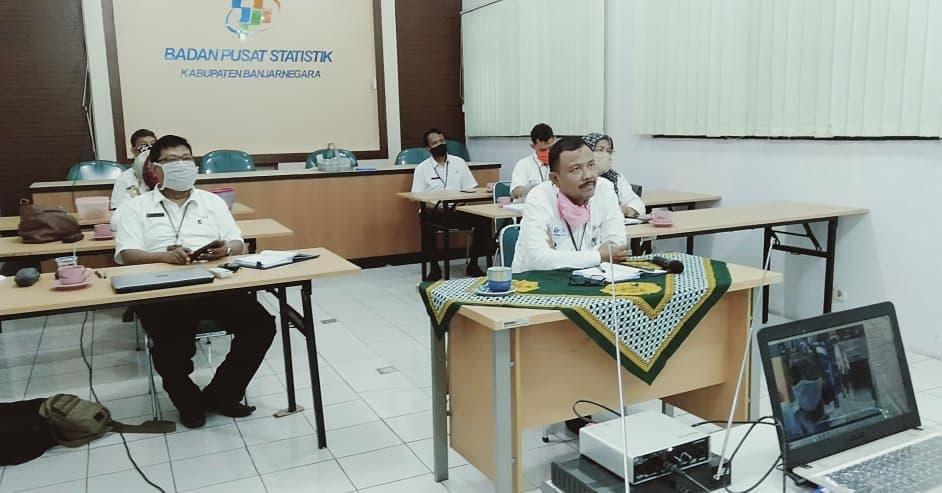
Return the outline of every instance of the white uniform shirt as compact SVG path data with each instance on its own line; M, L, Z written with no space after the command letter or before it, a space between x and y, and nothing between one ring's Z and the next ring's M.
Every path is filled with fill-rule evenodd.
M603 257L596 248L609 240L619 245L627 245L627 235L622 214L611 181L598 179L594 196L589 201L591 219L584 228L573 229L571 233L566 223L559 215L557 204L557 189L552 182L545 182L532 189L528 195L524 209L520 232L511 269L515 273L537 270L573 269L599 265Z
M242 241L242 235L224 200L212 193L198 189L194 189L185 203L181 206L168 199L158 190L147 192L131 200L121 207L121 220L117 226L115 260L119 263L123 263L121 255L124 250L140 250L153 253L164 252L169 245L181 245L194 251L216 240L231 241Z
M422 162L415 168L411 192L424 192L448 190L458 191L474 188L478 185L466 162L458 156L448 155L445 165L439 164L431 157Z
M628 206L630 207L640 214L645 214L646 210L646 206L642 200L633 190L630 183L623 174L619 173L618 180L618 191L617 193L620 206Z
M139 195L144 193L149 190L142 180L138 179L133 169L127 169L118 176L115 181L111 197L111 209L114 210L118 209L120 205Z
M514 167L511 180L511 191L519 187L542 183L549 180L549 166L543 164L538 160L537 155L534 153L519 160Z

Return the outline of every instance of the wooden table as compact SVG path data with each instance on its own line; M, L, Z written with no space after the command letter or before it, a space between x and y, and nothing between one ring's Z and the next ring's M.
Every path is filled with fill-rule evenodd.
M23 244L20 237L10 237L0 238L0 261L15 258L38 258L42 259L71 254L73 250L77 253L93 253L114 252L116 242L112 239L106 240L93 240L94 232L84 232L85 238L75 243L64 243L60 241L38 244ZM278 238L292 235L293 231L272 219L250 219L236 222L247 244L249 251L254 251L257 239Z
M689 210L695 208L698 203L716 201L720 200L721 196L700 193L665 190L643 191L643 199L648 210L660 207L685 207ZM476 215L493 220L514 219L522 217L522 213L506 209L497 204L484 204L463 205L458 207L458 211Z
M216 279L213 283L123 294L115 293L108 278L92 277L91 286L79 290L56 292L52 291L53 274L44 274L36 285L26 288L16 287L12 278L0 279L0 321L125 306L133 306L172 300L190 299L228 292L242 292L252 290L266 290L274 293L279 302L282 340L284 351L288 408L278 416L303 411L296 403L289 331L289 322L305 337L313 395L318 447L326 448L326 436L318 366L313 312L311 303L312 279L359 271L358 267L326 249L316 248L300 251L320 257L280 268L261 270L244 268L229 279ZM187 267L164 264L143 265L97 269L109 278L120 275L157 272ZM301 300L302 308L300 312L287 304L287 288L301 287Z
M17 233L20 220L19 216L7 216L5 217L0 217L0 236L16 235ZM247 219L256 214L255 209L239 202L235 202L230 210L235 219ZM76 218L82 228L89 228L97 224L107 223L110 218L98 219L80 219L77 213L73 212L69 214Z
M754 229L764 229L763 261L772 249L788 253L808 255L825 259L825 269L823 311L828 314L832 308L832 300L838 220L842 217L866 214L868 209L818 204L794 202L775 202L752 205L714 208L674 212L672 227L658 227L648 224L627 226L628 238L648 240L687 237L687 253L693 253L693 236ZM800 236L811 242L812 248L785 245L781 242L780 235ZM827 233L826 244L823 248L811 229L811 223L827 222ZM763 322L768 321L768 287L763 287ZM802 225L804 233L785 232L774 228L789 225Z
M434 470L437 482L448 478L448 409L451 417L451 446L479 470L494 480L497 493L522 490L522 431L572 418L571 406L577 399L587 399L618 408L618 396L614 360L559 311L492 307L462 306L450 323L447 352L444 338L431 328ZM725 419L729 412L748 335L752 289L783 280L782 274L729 264L732 286L696 327L650 386L622 368L626 404L661 399L705 419ZM758 413L759 383L757 363L751 360L749 378L743 384L744 395L735 412L737 420Z
M411 189L415 165L390 165L377 166L374 170L327 172L312 170L286 170L260 169L256 171L199 175L196 186L206 190L222 187L233 187L236 192L235 200L252 205L256 210L256 216L273 218L294 231L294 236L267 240L265 248L290 250L312 245L321 245L348 259L360 259L378 265L394 262L410 261L421 251L414 206L396 195ZM69 181L33 183L30 188L34 203L47 206L60 206L74 211L74 198L88 196L110 196L113 180L73 182ZM479 184L499 181L500 162L471 162L468 166Z
M446 190L427 192L402 192L395 195L411 202L420 204L419 220L421 233L422 224L426 224L439 230L443 231L445 248L443 277L450 280L451 236L452 228L447 217L468 202L476 202L493 200L493 192L487 191L485 187L479 187L470 192ZM439 207L440 205L443 212L442 225L428 220L429 212ZM431 259L431 253L422 250L421 271L422 280L426 278L428 270L427 260ZM492 257L487 254L486 258L488 268L492 265Z

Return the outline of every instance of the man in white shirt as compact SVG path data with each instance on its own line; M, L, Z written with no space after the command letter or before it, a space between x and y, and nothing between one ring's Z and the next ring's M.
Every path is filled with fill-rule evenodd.
M596 164L595 168L600 177L606 179L613 184L623 213L627 217L634 218L646 211L646 207L643 201L634 191L631 185L624 175L613 169L612 154L614 153L613 140L610 136L597 133L585 135L582 140L593 152Z
M564 138L553 145L550 151L550 180L533 188L527 198L512 266L513 273L540 270L573 269L595 266L611 257L617 262L627 258L627 236L623 217L611 184L604 180L598 180L594 166L594 155L580 139Z
M143 168L147 158L146 152L157 140L155 133L147 129L139 129L132 134L130 139L131 149L131 155L134 159L131 168L122 172L116 179L112 193L110 206L112 210L117 210L119 206L132 198L150 190L143 180Z
M544 123L539 123L533 127L530 134L531 140L530 148L534 151L529 155L519 160L514 167L511 182L511 194L514 199L523 199L532 188L549 179L549 150L556 141L553 130L550 126Z
M163 387L180 413L180 422L189 429L205 425L205 412L212 412L232 417L248 417L256 408L241 404L246 387L261 364L275 334L274 319L258 302L253 292L223 294L143 305L135 309L154 344L152 353L155 368L162 377ZM214 194L194 188L197 171L190 146L184 138L167 134L152 146L149 161L157 176L158 186L123 205L116 238L116 261L126 264L164 263L187 264L193 261L213 261L243 253L244 245L241 234L224 201ZM198 322L211 319L234 336L229 353L217 370L212 382L202 390L188 377L194 369L192 358L195 353L195 338ZM197 258L192 255L194 251L212 242L211 248Z
M460 157L448 154L444 133L440 129L432 128L425 132L423 141L432 156L415 167L411 190L413 193L449 190L454 191L475 189L478 185L466 162ZM488 255L488 246L491 242L489 236L490 227L486 219L476 216L452 210L447 213L447 224L443 224L446 218L441 208L446 206L440 205L432 209L423 207L421 220L423 253L431 254L430 262L431 268L426 280L441 280L442 274L438 261L440 256L438 251L435 232L437 226L473 230L473 236L469 261L466 271L467 275L477 277L485 275L478 264L478 256Z

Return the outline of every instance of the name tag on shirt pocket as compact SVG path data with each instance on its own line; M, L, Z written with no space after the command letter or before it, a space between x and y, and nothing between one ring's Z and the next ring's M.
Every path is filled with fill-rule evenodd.
M149 213L145 216L148 218L156 218L165 217L165 214L162 212L152 212L154 213Z

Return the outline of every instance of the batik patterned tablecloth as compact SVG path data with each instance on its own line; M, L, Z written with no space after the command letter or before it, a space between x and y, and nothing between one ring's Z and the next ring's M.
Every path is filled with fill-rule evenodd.
M440 333L447 331L450 320L462 305L495 306L559 310L614 358L614 341L618 339L624 367L650 385L667 361L706 314L730 287L731 278L725 263L705 258L679 253L667 253L658 255L684 263L684 273L645 277L636 281L617 283L614 311L610 285L578 286L569 284L571 271L536 271L514 274L515 293L504 297L481 296L475 292L486 281L482 278L470 278L419 284L419 290L433 324ZM646 262L650 256L630 258L627 265L656 267Z

